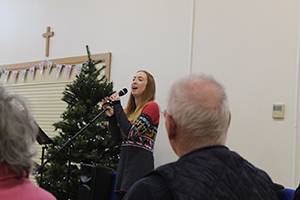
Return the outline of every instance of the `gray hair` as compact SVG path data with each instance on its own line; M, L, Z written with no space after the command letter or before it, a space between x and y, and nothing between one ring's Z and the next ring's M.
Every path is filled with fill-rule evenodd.
M8 93L2 84L0 84L0 164L5 162L10 165L11 168L18 173L20 178L23 176L23 172L25 171L27 176L29 175L32 164L32 157L36 154L31 151L31 148L36 139L38 132L38 127L34 119L30 114L27 106L25 97L23 97L17 94L12 94Z
M180 80L174 83L170 91L168 102L167 112L173 118L174 122L181 132L183 140L190 145L188 146L198 147L212 145L224 145L226 138L229 125L230 115L228 102L224 87L214 79L211 76L201 75L195 76L195 75Z

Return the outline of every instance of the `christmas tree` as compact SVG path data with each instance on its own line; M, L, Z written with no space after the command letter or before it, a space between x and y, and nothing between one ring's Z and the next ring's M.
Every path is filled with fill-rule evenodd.
M105 65L99 69L95 66L102 61L96 61L91 58L90 52L88 46L86 46L88 57L87 64L84 64L81 72L72 83L67 85L63 94L62 101L67 102L67 109L61 114L61 121L53 124L55 131L59 130L59 135L53 138L53 143L49 145L45 157L46 160L53 156L53 157L43 168L43 180L41 185L40 180L40 174L36 174L35 178L39 185L54 195L58 199L78 199L78 191L80 184L80 168L82 164L92 164L105 166L116 170L119 161L120 145L114 142L109 133L107 119L105 113L98 118L92 123L90 123L101 111L101 100L113 93L113 83L108 81L105 75L100 74L105 69ZM77 133L88 124L91 124L73 140L68 147L64 148L54 156L53 155L73 137ZM69 188L66 182L69 176ZM68 177L68 167L70 172ZM70 168L68 166L70 160Z

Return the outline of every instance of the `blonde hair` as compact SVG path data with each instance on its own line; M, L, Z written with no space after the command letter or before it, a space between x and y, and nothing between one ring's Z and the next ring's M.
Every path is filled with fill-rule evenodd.
M144 72L147 76L147 84L144 92L143 93L142 98L140 103L137 108L135 104L135 99L131 92L125 112L130 122L132 123L137 120L138 117L140 116L141 112L145 105L152 101L154 101L155 97L156 88L155 83L154 77L148 72L144 70L140 70L136 72Z
M0 163L7 163L22 179L24 170L28 178L32 164L32 158L36 153L31 152L31 148L36 139L38 132L38 127L34 119L30 114L27 107L25 98L19 95L15 94L9 94L3 86L4 85L0 84Z

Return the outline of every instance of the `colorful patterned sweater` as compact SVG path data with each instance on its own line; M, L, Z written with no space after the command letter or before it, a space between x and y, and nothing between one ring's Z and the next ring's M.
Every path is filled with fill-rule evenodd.
M159 106L155 102L151 102L146 105L142 110L141 114L135 122L131 124L128 119L122 108L120 101L113 102L114 115L108 118L109 120L109 129L112 136L116 142L122 142L121 155L117 172L117 178L116 182L115 191L117 195L124 193L138 180L150 171L154 169L154 160L153 156L154 144L157 132L160 116ZM122 138L121 130L128 137Z

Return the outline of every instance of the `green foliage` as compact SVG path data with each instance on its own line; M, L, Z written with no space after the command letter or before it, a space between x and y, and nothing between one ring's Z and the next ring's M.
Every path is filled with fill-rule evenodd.
M108 83L107 78L100 73L106 68L104 66L97 70L96 65L102 61L100 60L96 62L91 58L88 46L86 46L88 55L88 62L83 67L81 72L72 83L67 85L63 94L62 100L68 104L66 109L61 116L61 121L53 124L56 131L59 131L59 135L53 138L53 143L50 144L45 155L45 160L49 158L53 155L71 138L89 123L91 125L75 138L70 146L72 146L70 156L68 152L69 148L64 148L43 167L43 180L42 187L52 193L58 200L62 199L66 199L68 173L67 173L69 157L71 161L70 189L68 195L69 199L78 199L78 191L80 184L80 166L83 164L96 164L108 167L116 170L119 161L120 145L114 142L109 133L107 119L105 114L101 115L94 123L90 123L101 111L100 102L104 97L109 96L113 93L113 83ZM40 174L36 174L35 178L40 185Z

